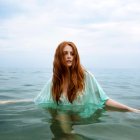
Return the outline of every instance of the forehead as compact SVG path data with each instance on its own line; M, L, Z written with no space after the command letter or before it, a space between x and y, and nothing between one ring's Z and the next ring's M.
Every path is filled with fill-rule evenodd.
M71 46L67 45L63 48L63 51L71 51L72 53L73 49Z

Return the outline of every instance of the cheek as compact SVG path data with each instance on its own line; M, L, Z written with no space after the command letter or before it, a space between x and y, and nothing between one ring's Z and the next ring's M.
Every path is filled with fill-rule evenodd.
M72 57L72 60L74 60L74 57Z
M68 57L65 55L62 57L65 59Z
M66 56L64 55L62 59L62 61L66 61Z

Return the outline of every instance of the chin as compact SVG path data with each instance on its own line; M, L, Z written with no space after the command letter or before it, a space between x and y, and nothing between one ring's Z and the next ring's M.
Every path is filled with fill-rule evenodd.
M67 65L67 67L71 67L73 65L69 64L71 65Z

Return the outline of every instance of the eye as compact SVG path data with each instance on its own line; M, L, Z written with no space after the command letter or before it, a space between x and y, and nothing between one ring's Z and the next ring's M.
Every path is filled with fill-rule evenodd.
M69 53L66 51L64 51L63 54L66 55Z
M74 56L74 53L73 52L69 53L73 56Z

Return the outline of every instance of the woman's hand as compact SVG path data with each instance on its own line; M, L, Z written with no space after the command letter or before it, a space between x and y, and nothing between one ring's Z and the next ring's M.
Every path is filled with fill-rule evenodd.
M136 113L140 113L140 110L132 108L129 110Z

